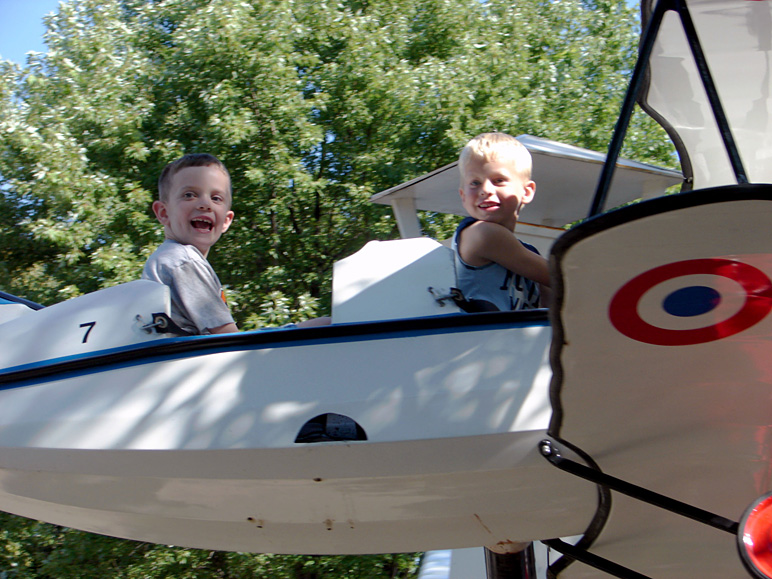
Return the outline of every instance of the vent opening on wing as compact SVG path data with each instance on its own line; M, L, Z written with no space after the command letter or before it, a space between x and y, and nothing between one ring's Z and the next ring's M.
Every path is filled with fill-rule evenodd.
M310 443L336 441L367 441L367 436L363 428L355 421L349 417L344 415L332 413L325 413L317 416L306 422L300 430L295 440L295 443Z

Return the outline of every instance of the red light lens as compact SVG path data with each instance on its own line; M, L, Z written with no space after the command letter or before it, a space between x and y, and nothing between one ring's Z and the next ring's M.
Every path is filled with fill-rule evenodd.
M772 579L772 492L759 498L750 505L741 519L737 538L740 555L746 567L754 577L761 579Z

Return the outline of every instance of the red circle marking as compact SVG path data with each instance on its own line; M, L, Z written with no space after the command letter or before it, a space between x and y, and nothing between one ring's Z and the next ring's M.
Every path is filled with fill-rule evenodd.
M612 299L609 308L610 321L618 331L632 339L649 344L670 346L698 344L718 340L738 333L754 325L763 319L772 308L772 281L760 270L745 263L723 259L696 259L672 263L657 267L638 275L619 289ZM707 274L723 276L740 284L746 292L746 301L738 312L724 321L701 328L682 330L665 329L650 324L642 319L637 311L638 302L649 289L665 281L679 277L696 274Z

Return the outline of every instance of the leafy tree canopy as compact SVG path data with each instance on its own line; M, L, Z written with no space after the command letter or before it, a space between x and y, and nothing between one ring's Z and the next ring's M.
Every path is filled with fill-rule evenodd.
M178 548L123 540L62 528L0 513L0 576L4 579L266 579L404 579L415 576L418 558L412 554L356 556L285 556L259 555Z
M235 315L243 328L321 315L329 306L331 265L371 240L396 237L396 225L388 209L368 203L370 195L453 160L466 139L488 129L531 134L599 150L606 148L637 43L637 23L624 0L529 0L513 4L503 0L244 1L230 0L71 0L47 21L49 53L32 56L24 69L0 61L0 259L5 289L45 304L137 278L145 260L161 240L162 232L149 209L161 167L186 152L210 152L221 158L232 172L237 220L209 256L224 283L230 287ZM642 161L671 162L671 149L664 133L640 115L630 131L628 156ZM456 220L428 214L423 221L427 234L444 238Z

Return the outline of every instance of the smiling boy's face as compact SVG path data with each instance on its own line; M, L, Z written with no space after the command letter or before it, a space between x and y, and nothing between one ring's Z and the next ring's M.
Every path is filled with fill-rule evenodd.
M526 179L518 172L514 162L505 160L488 160L472 156L467 162L463 173L460 194L463 206L471 217L481 220L499 224L514 232L521 208L533 199L536 184L530 179Z
M209 250L229 227L235 214L230 210L231 202L230 181L228 175L215 165L183 168L173 175L166 201L154 201L153 209L158 219L164 226L166 238L174 240L180 243L195 246L206 257Z

